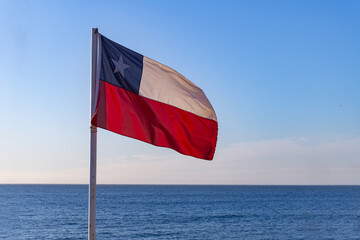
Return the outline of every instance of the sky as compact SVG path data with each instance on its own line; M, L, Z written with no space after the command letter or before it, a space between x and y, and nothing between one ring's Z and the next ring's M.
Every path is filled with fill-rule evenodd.
M212 1L208 0L186 1L14 1L0 0L0 102L1 106L0 125L0 183L25 183L88 184L89 180L90 72L91 28L97 27L99 32L112 40L174 69L202 88L215 109L219 125L218 142L213 162L182 155L170 149L157 147L101 129L98 130L97 180L98 184L232 184L329 185L360 184L360 33L360 1Z

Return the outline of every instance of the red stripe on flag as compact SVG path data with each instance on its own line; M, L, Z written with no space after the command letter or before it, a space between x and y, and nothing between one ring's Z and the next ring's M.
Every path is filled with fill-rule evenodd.
M169 105L143 97L129 91L110 84L104 81L99 81L99 92L97 108L92 119L92 124L105 129L158 146L171 148L183 154L209 160L213 159L216 143L218 126L216 121L203 118L191 113Z

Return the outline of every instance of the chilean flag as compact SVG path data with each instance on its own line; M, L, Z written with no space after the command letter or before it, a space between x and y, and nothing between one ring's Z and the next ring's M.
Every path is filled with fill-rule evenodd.
M96 126L119 134L133 138L158 146L171 148L183 154L212 161L216 146L218 127L216 115L212 106L202 90L176 71L164 65L124 47L101 35L99 35L99 65L100 72L96 84L95 105L91 123Z

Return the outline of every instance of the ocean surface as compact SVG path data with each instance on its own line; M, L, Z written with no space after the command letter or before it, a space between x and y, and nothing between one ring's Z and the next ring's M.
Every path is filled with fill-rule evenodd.
M360 239L360 186L229 186L155 185L97 185L97 239L105 240L124 239L289 239ZM29 239L72 239L87 239L88 191L88 185L0 185L0 239L12 239L16 240Z

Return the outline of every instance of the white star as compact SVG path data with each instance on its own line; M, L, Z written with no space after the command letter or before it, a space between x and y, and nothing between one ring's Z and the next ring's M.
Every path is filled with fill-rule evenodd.
M123 62L123 58L121 54L120 56L120 59L117 61L116 61L113 59L111 59L115 66L114 73L119 72L121 73L122 77L126 78L125 77L124 70L128 68L129 68L131 67Z

